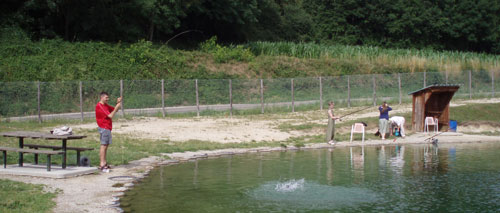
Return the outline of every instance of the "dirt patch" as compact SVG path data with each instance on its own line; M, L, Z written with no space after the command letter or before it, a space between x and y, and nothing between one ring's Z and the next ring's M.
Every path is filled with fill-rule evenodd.
M182 142L192 140L209 141L223 143L258 142L269 141L285 141L292 137L323 134L326 132L327 122L326 111L309 111L284 114L266 115L259 115L242 117L236 116L232 118L218 117L207 117L175 119L176 118L135 118L131 120L117 120L114 124L113 133L124 135L131 138L161 140L166 140ZM342 123L353 120L367 118L377 117L379 114L377 107L373 107L345 117L340 121L337 122L338 127L336 132L341 134L350 132L350 126L340 127ZM391 115L411 112L411 105L398 105L393 107ZM356 107L349 109L344 108L335 110L336 116L342 116L358 110L363 109L363 107ZM293 129L280 128L284 123L292 126L312 124L317 124L311 128L307 128L299 130ZM83 125L75 126L72 129L93 129L97 128L96 124L92 123ZM372 126L366 131L376 132L377 126Z
M230 143L270 141L282 141L292 137L304 135L304 132L296 131L283 132L275 128L280 121L278 120L251 120L243 118L232 118L234 119L222 118L219 119L207 118L176 119L147 118L143 119L135 119L127 121L122 121L115 125L112 133L125 135L133 138L177 141L182 142L192 140L196 140L226 143ZM91 124L74 127L77 128L96 128L95 124Z
M498 132L500 129L500 123L496 122L486 121L471 121L467 122L463 122L459 123L457 127L458 131L474 133L486 132L495 133L493 132Z
M232 61L228 63L215 63L212 55L204 55L199 57L197 61L193 61L192 65L194 69L198 69L201 66L212 73L222 73L245 78L255 78L255 73L250 71L248 63L242 62Z
M462 106L468 104L475 103L479 104L490 103L500 103L500 98L493 98L489 99L480 99L468 100L452 101L450 104L451 107L460 106Z
M161 140L168 140L182 142L192 140L197 140L224 143L256 142L271 141L285 141L292 137L311 135L324 134L326 130L327 122L327 117L325 111L309 111L275 115L258 115L249 117L217 118L213 118L207 117L178 119L168 118L135 118L131 120L120 120L114 122L113 133L124 135L131 138ZM374 117L378 116L378 111L375 107L343 118L338 124L355 119ZM314 124L318 124L314 127L301 130L290 130L278 128L283 124L295 125ZM408 104L394 107L393 113L405 113L411 111ZM336 111L338 117L360 109L354 108L352 109L340 109ZM75 126L72 129L95 129L97 126L93 123L83 125ZM337 129L337 133L346 133L350 132L350 127L342 127Z

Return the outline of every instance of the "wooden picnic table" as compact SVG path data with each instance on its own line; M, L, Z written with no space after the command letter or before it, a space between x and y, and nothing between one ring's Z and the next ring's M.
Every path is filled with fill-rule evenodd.
M53 140L62 140L62 147L61 147L63 152L62 163L62 168L64 169L66 168L67 150L67 140L83 139L87 136L81 135L67 135L61 136L55 135L48 133L37 132L27 131L14 131L12 132L4 132L0 133L1 136L8 137L14 137L19 138L19 148L24 148L24 138L38 139ZM19 166L23 167L23 154L21 151L19 154Z

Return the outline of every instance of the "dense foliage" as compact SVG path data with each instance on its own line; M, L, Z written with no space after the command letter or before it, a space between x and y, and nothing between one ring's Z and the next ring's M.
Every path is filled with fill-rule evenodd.
M179 33L189 31L173 40L168 44L197 47L197 43L216 35L221 41L229 43L238 43L250 41L301 41L321 43L377 46L403 48L423 48L469 51L500 53L500 1L476 0L379 0L374 1L358 0L330 1L304 0L247 0L243 1L223 0L90 0L82 1L60 0L5 0L0 2L0 26L19 26L27 32L35 39L52 38L62 38L68 41L89 41L134 42L141 39L165 42Z
M411 72L434 72L438 71L459 72L466 70L498 70L499 55L468 52L407 49L394 49L366 46L332 45L308 43L278 42L252 42L241 45L219 45L215 36L199 44L199 50L186 51L173 49L165 45L142 40L132 43L89 42L71 42L60 39L42 39L34 42L19 28L5 28L0 31L0 82L19 81L59 81L82 80L118 80L163 79L254 78L285 78L319 76L335 76L349 74L385 74Z

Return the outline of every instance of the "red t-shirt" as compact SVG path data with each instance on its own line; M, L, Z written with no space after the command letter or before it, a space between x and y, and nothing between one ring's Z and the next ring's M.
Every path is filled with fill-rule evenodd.
M110 130L111 132L112 128L112 119L107 116L114 110L114 107L111 106L107 104L102 104L99 102L98 102L95 108L96 118L97 125L101 128Z

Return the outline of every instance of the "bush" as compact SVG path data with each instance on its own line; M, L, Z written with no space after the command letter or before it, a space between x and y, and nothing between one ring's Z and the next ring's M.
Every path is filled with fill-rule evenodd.
M200 45L200 49L204 52L212 54L216 63L225 63L231 61L231 60L243 62L247 62L251 61L254 57L253 53L251 52L249 48L245 48L244 46L240 45L226 47L220 45L216 43L217 38L218 37L214 36L209 39Z

